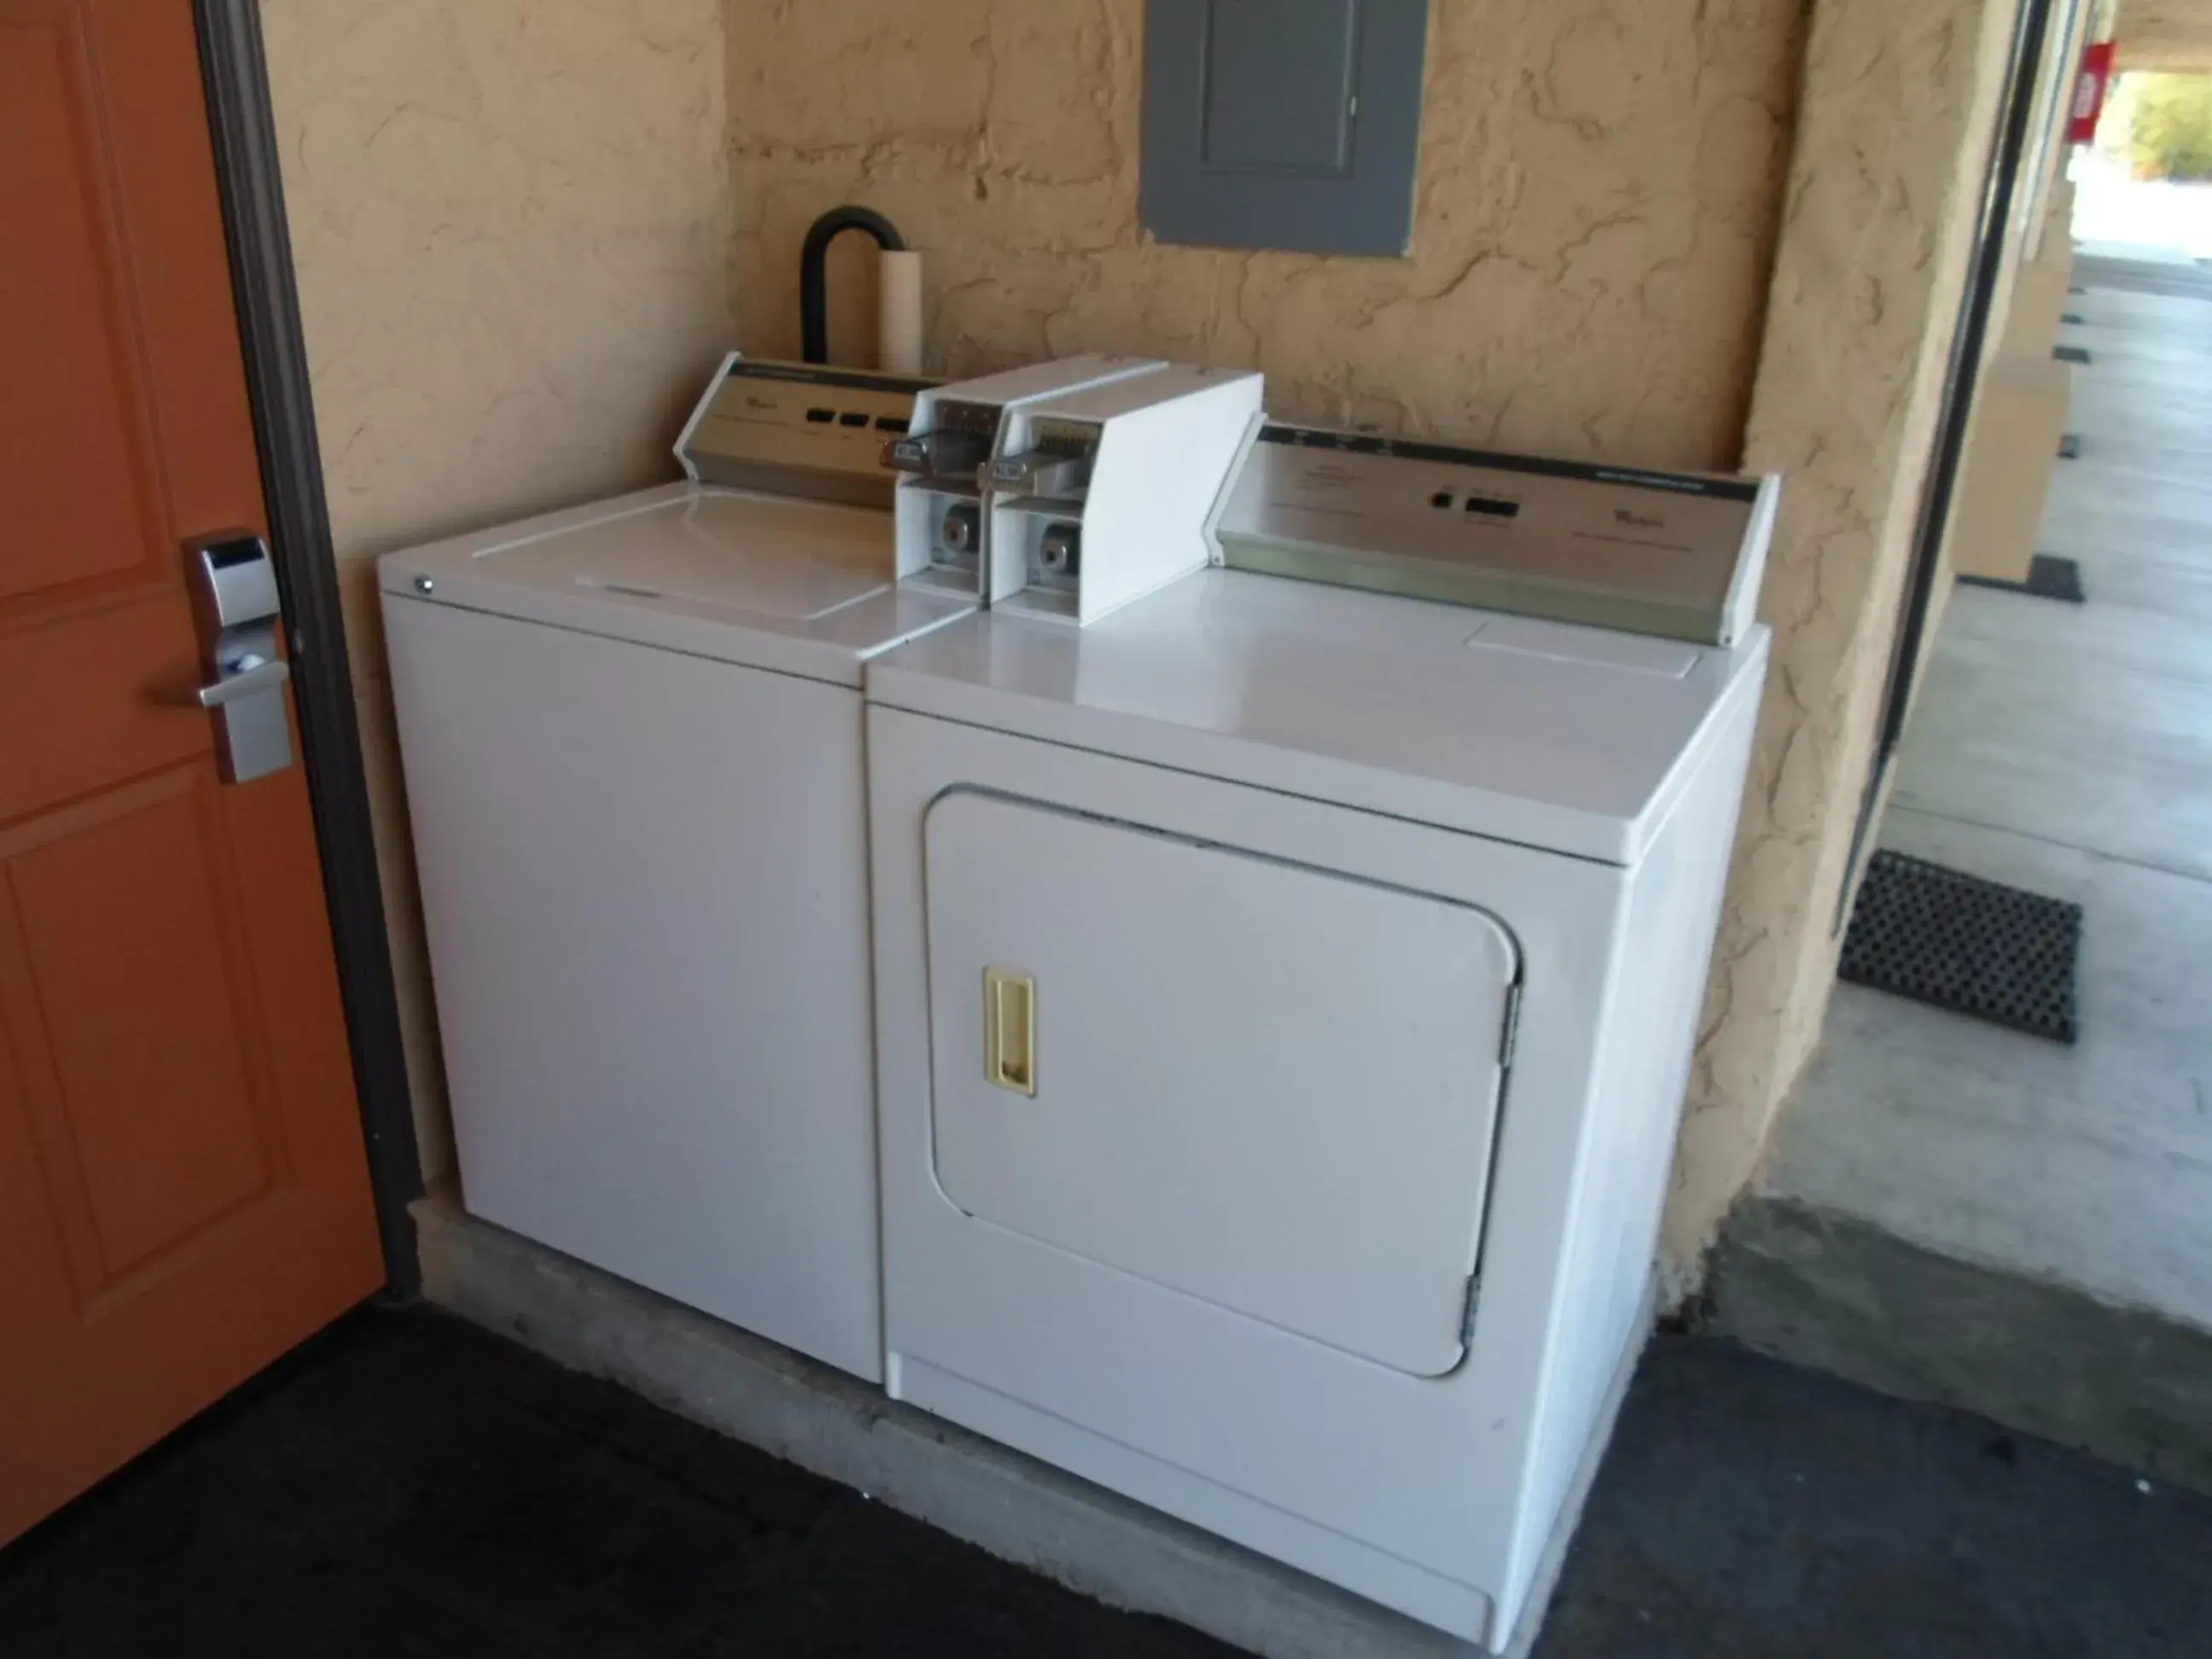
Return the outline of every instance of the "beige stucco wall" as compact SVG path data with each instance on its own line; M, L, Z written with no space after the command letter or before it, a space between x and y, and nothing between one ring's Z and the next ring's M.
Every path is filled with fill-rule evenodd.
M2116 44L2116 61L2122 70L2161 70L2190 73L2212 73L2212 0L2119 0L2112 37Z
M1954 327L1964 285L2017 0L1815 0L1797 144L1747 446L1748 464L1790 475L1764 607L1778 641L1666 1231L1669 1260L1690 1261L1756 1167L1776 1109L1817 1039L1838 946L1830 929L1869 758Z
M434 1177L447 1166L449 1140L374 596L371 557L396 545L673 476L665 447L728 337L723 34L718 0L263 0L264 26L333 535L346 595L352 656L425 1165Z
M793 354L797 344L796 258L804 227L823 209L851 199L885 210L929 259L928 365L957 374L1085 348L1116 349L1264 368L1278 413L1650 463L1729 466L1738 458L1758 340L1798 52L1799 0L1455 0L1432 7L1417 222L1409 260L1334 259L1153 246L1137 224L1142 0L845 0L815 5L726 0L739 331L749 350ZM832 342L866 341L866 330L839 326Z

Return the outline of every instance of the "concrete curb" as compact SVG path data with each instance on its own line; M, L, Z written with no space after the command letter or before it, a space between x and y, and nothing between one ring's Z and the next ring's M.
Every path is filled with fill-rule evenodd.
M1755 1195L1739 1202L1713 1255L1710 1329L1768 1354L1833 1373L1890 1395L1954 1407L2175 1484L2212 1493L2212 1334L2142 1310L2113 1305L2071 1287L1953 1258L1905 1241L1866 1221L1783 1196Z
M1466 1659L1481 1650L884 1397L872 1387L469 1216L447 1198L431 1197L416 1205L425 1295L433 1302L573 1369L623 1384L676 1413L890 1504L937 1528L1113 1606L1164 1616L1272 1659Z

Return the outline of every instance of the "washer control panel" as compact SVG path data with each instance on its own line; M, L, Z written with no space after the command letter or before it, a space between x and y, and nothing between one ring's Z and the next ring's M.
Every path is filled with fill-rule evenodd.
M893 491L878 463L882 447L910 429L917 398L937 381L803 363L747 359L731 355L678 441L677 453L688 475L700 482L878 507L890 506Z

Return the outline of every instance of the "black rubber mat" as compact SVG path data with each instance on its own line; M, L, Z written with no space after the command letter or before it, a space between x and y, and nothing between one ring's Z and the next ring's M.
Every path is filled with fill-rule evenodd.
M2087 349L2072 345L2062 345L2053 349L2053 356L2056 360L2074 364L2086 366L2093 362L2092 354Z
M2080 434L2069 433L2063 435L2058 450L2059 459L2069 460L2080 459L2083 452L2083 441Z
M1884 849L1875 854L1856 899L1838 973L1845 980L2069 1044L2078 1037L2075 983L2082 916L2081 906L2025 891Z
M353 1316L0 1554L0 1655L19 1659L1236 1659L1231 1650L1178 1624L1114 1610L845 1489L440 1314L368 1310Z
M2077 561L2059 556L2039 554L2033 556L2027 578L2023 581L2014 582L1991 577L1971 575L1960 577L1960 584L1973 586L2079 605L2086 602L2086 593Z

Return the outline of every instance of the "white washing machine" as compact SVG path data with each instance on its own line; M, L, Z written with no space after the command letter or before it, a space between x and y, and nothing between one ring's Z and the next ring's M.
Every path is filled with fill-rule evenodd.
M871 662L866 676L889 1391L929 1410L1468 1639L1504 1647L1617 1376L1644 1335L1658 1224L1769 647L1752 616L1777 494L1773 483L1587 468L1272 426L1251 447L1212 526L1217 559L1310 578L1209 568L1082 629L995 611L972 617ZM1364 591L1363 586L1484 597L1514 611L1613 617L1615 629Z
M678 446L690 481L389 556L379 564L384 617L465 1201L471 1212L861 1376L881 1377L860 680L867 658L969 613L975 595L896 579L886 443L900 439L928 381L732 358L720 370ZM1132 373L1128 361L1091 357L968 385L969 404L990 408Z

